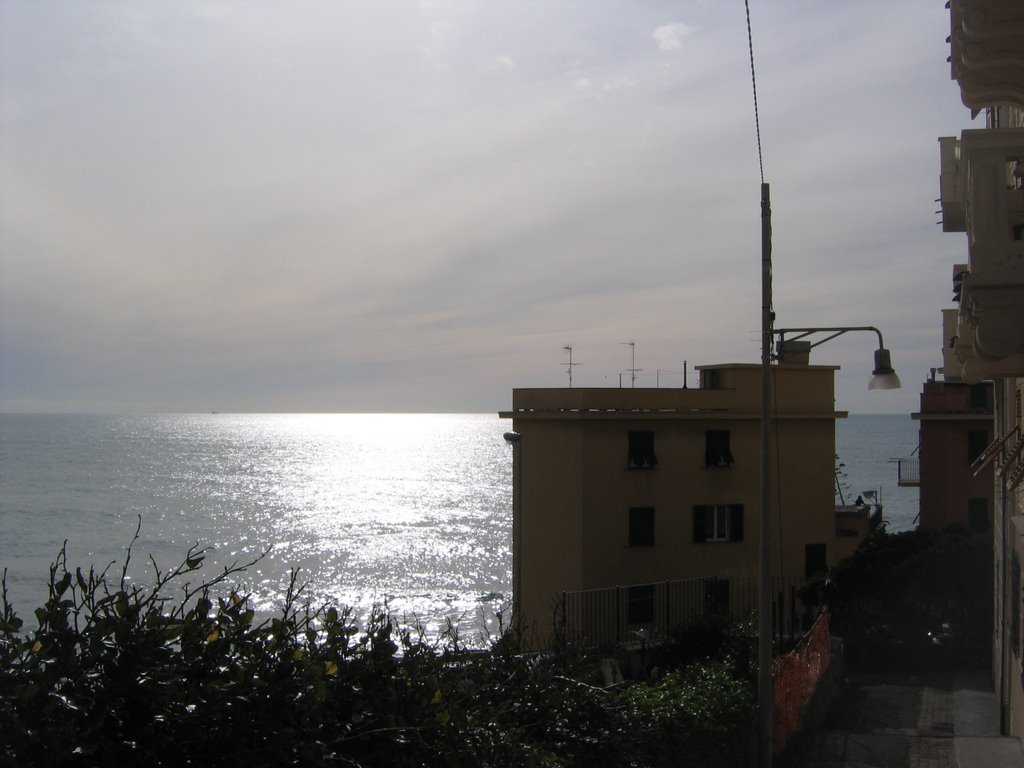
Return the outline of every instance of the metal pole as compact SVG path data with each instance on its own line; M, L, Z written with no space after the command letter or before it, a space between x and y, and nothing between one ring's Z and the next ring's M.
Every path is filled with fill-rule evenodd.
M758 614L759 618L758 653L759 766L771 768L773 755L774 697L772 673L772 582L770 486L771 406L771 352L773 333L771 254L771 217L769 184L761 183L762 248L762 342L761 359L762 381L761 422L761 457L759 527L759 587Z

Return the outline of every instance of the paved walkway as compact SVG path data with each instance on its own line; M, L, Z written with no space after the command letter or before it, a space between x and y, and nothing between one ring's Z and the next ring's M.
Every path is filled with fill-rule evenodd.
M999 736L999 707L987 672L949 672L924 676L900 675L855 675L849 680L837 706L824 727L792 763L798 768L1024 768L1024 752L1018 739Z

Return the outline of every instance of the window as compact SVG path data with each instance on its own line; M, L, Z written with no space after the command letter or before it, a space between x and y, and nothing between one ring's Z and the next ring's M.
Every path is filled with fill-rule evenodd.
M988 393L989 389L988 384L983 382L971 386L969 392L969 403L971 408L980 409L985 409L988 405Z
M655 596L653 584L631 586L628 591L628 624L641 624L652 623L654 619Z
M658 461L654 451L654 431L631 431L627 434L629 439L628 446L627 465L628 469L652 469L657 467Z
M698 505L693 508L693 543L720 542L734 542L743 540L743 504L721 504L719 505Z
M707 430L705 433L706 441L705 466L710 467L729 467L735 463L730 448L730 432L726 430Z
M656 510L652 507L631 507L629 511L628 546L653 546L655 542L654 514Z
M709 506L705 511L705 532L706 540L711 541L728 541L728 517L727 519L728 508L724 505Z
M985 532L989 530L988 504L986 498L970 498L968 501L968 525L971 530L978 532Z
M805 544L805 577L809 578L820 572L827 572L826 543Z
M967 434L967 442L968 446L967 453L967 461L969 465L971 464L983 453L989 442L987 430L969 430Z

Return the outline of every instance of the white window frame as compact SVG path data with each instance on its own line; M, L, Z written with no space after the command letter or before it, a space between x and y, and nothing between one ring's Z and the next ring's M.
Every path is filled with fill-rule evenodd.
M708 505L707 518L705 522L705 533L707 542L729 542L729 515L730 505L726 504Z

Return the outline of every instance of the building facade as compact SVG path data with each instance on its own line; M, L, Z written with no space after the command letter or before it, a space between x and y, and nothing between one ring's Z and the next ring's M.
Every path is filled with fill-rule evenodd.
M991 381L970 385L958 381L934 380L925 382L921 396L921 410L911 415L919 423L919 456L920 462L919 491L920 506L919 523L922 528L939 529L952 524L963 524L977 531L991 531L994 493L992 465L979 467L981 455L993 440L993 390Z
M551 634L561 593L702 577L754 577L758 567L761 366L733 364L700 366L700 389L514 389L512 409L499 415L512 420L514 451L514 527L513 588L516 614L537 639ZM834 501L835 465L835 420L847 416L834 406L834 366L782 365L773 367L775 402L772 508L775 575L802 578L827 569L852 551L868 530L868 508L838 517Z
M966 234L965 262L953 265L953 287L957 308L944 311L946 372L954 371L969 385L993 379L993 439L982 453L993 468L993 531L995 623L993 634L994 679L1001 704L1003 733L1024 736L1024 635L1021 616L1024 551L1024 452L1021 399L1024 386L1024 66L1024 5L1018 0L950 0L950 73L959 86L962 102L975 115L985 113L986 128L963 131L959 137L940 138L940 194L943 230Z

